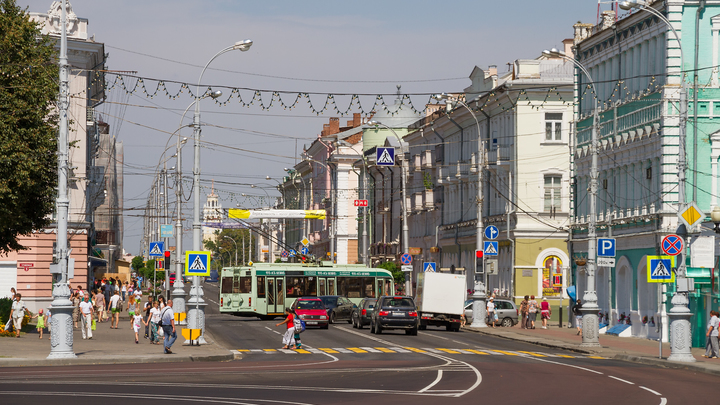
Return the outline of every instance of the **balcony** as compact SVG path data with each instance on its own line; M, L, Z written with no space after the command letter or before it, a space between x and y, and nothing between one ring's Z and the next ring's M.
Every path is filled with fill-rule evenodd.
M512 146L498 146L487 152L488 164L492 164L499 165L508 164L512 157Z
M435 207L434 193L434 189L425 189L424 192L424 200L423 204L425 209L431 209Z

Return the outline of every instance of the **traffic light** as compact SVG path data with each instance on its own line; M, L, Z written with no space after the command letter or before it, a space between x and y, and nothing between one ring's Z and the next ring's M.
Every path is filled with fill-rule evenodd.
M171 252L166 250L164 253L164 269L166 270L170 270L170 260Z
M476 250L475 253L475 274L484 274L483 259L484 254L483 250Z

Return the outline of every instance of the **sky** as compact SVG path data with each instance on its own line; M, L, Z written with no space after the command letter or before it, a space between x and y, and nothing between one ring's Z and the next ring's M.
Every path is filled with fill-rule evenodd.
M345 117L331 111L318 115L309 108L305 98L289 111L275 103L269 109L256 105L242 106L235 95L223 107L206 98L200 103L204 146L201 151L201 200L204 204L213 179L223 207L268 205L266 195L278 196L274 181L265 179L266 175L281 180L285 167L292 167L303 146L311 144L331 117L339 117L342 124L356 112L368 112L375 94L383 94L390 104L398 86L421 109L431 93L458 92L471 84L468 77L475 66L497 65L499 73L506 71L508 61L537 58L543 49L561 48L561 40L572 37L574 22L595 23L598 3L594 0L418 1L344 1L122 0L71 0L75 15L89 20L89 34L106 46L108 70L131 72L142 78L151 92L162 79L174 94L183 82L194 88L204 65L219 51L243 39L254 40L249 52L231 51L214 59L201 81L225 92L219 100L226 100L235 87L244 100L252 99L253 89L261 89L266 106L272 91L282 91L283 100L294 101L293 92L311 93L313 104L323 105L327 94L333 94L344 112L351 98L339 94L368 94L361 98L363 111L354 106ZM151 98L140 92L129 94L118 86L107 92L107 102L97 109L116 137L124 143L124 249L138 255L143 231L143 211L158 164L167 159L167 167L174 166L173 150L163 155L167 145L175 144L174 131L192 121L192 111L180 124L183 111L194 101L187 91L172 99L161 92ZM191 246L192 203L190 182L184 181L184 197L191 200L182 207L185 218L184 247ZM183 153L183 172L185 179L192 179L192 131L187 127L179 132L190 139ZM31 12L48 12L52 0L16 0ZM110 74L107 79L113 83L119 75ZM123 77L128 84L135 79Z

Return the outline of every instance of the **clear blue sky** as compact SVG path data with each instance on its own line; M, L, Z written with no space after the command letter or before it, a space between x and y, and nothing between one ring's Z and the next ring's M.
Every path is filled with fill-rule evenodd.
M137 71L139 76L196 83L202 67L218 51L239 40L251 38L255 43L249 52L231 52L213 61L212 68L231 71L208 70L202 83L239 87L310 92L394 93L396 84L401 84L403 92L457 92L470 84L467 77L476 65L484 68L494 63L502 73L508 61L539 56L543 49L560 46L562 40L572 36L572 25L578 21L595 24L597 5L595 0L509 1L372 1L355 2L321 1L152 0L140 1L71 0L76 15L89 20L89 33L107 46L109 70ZM297 137L299 150L317 136L332 114L317 116L303 106L289 112L279 107L264 111L257 107L243 108L234 103L222 108L208 101L202 102L202 121L226 128L204 127L203 139L221 145L247 149L254 152L231 151L221 146L202 149L202 178L215 178L223 206L250 205L255 201L238 197L240 193L266 195L262 190L252 189L248 184L270 187L264 176L281 177L283 168L292 166ZM144 206L155 168L170 134L179 126L181 112L193 101L187 94L173 101L163 96L148 99L140 94L128 95L115 90L108 94L108 103L99 109L125 148L125 210ZM124 249L137 255L142 231L140 211L126 211ZM17 0L32 12L47 12L52 0ZM191 174L191 141L184 152L184 173ZM187 203L183 211L190 218L192 207ZM191 232L186 232L184 246L189 246ZM131 104L122 109L118 103ZM271 196L278 193L268 187Z

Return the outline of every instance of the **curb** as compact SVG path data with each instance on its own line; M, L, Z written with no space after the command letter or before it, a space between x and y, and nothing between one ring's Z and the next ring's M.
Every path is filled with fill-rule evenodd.
M549 348L555 348L582 354L597 354L596 352L580 349L575 346L571 346L564 344L556 344L541 340L529 340L516 337L512 336L491 333L476 329L465 327L463 330L490 336L516 341L527 343Z
M135 364L167 363L190 362L211 362L230 361L235 359L234 354L229 352L225 354L201 355L197 356L193 355L180 356L176 357L172 356L142 357L131 358L127 357L117 358L104 358L100 359L96 358L52 359L39 359L35 360L21 359L0 359L0 368L9 367L55 366L80 365Z
M717 369L705 367L695 363L688 363L669 361L666 359L661 359L638 356L623 354L618 354L613 357L614 360L618 360L647 365L651 365L664 368L675 369L682 369L690 371L713 375L720 375L720 368Z

